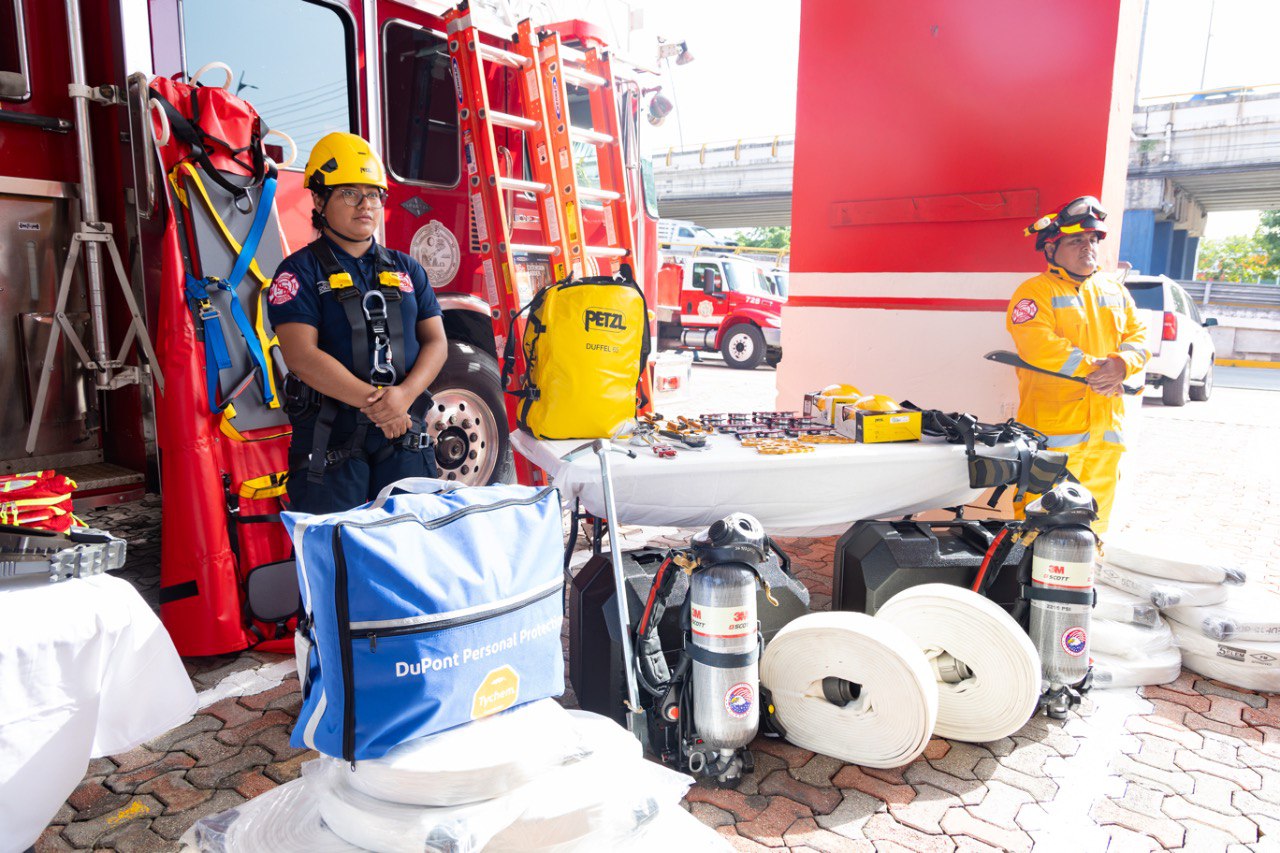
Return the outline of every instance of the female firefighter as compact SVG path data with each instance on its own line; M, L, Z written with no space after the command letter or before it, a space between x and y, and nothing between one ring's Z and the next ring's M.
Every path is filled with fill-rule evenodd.
M388 190L383 164L364 139L350 133L331 133L320 139L311 152L303 177L313 196L312 220L320 237L280 263L268 293L268 313L290 372L285 385L285 402L293 430L289 454L288 493L292 510L316 513L346 510L372 499L386 485L403 477L436 476L434 451L421 419L431 401L427 390L446 360L446 339L439 304L420 264L405 254L379 246L375 238Z

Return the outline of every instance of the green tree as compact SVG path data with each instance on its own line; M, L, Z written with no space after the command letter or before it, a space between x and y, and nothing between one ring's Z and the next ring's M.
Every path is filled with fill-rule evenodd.
M1268 210L1261 213L1259 226L1256 233L1260 247L1269 255L1271 267L1280 267L1280 210Z
M748 231L739 231L735 236L735 241L741 246L781 249L789 247L791 240L791 228L787 226L769 226L755 228Z
M1274 280L1280 270L1280 251L1273 255L1267 250L1261 227L1252 235L1235 235L1218 239L1206 239L1201 242L1195 278L1201 280L1252 282L1259 280Z

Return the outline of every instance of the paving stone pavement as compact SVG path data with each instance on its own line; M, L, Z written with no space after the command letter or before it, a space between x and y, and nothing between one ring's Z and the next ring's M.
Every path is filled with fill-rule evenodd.
M987 744L966 744L933 738L923 756L907 767L881 771L853 766L775 740L757 739L757 770L734 791L697 784L684 805L740 850L847 851L1109 850L1280 851L1280 697L1240 690L1185 671L1173 684L1136 690L1096 691L1063 723L1037 716L1010 738ZM312 753L291 748L287 740L301 700L296 676L263 693L218 701L181 726L128 753L96 760L35 847L37 851L89 850L164 851L177 849L176 840L192 823L294 778ZM1280 394L1219 389L1211 402L1171 410L1147 400L1140 443L1126 464L1131 529L1190 529L1211 538L1224 553L1280 589L1280 501L1273 492L1280 444ZM152 497L139 503L96 511L90 520L129 539L129 564L123 572L155 607L158 582L159 499ZM829 608L834 538L782 540L817 609ZM185 661L196 690L210 689L231 672L280 662L281 656L247 653ZM633 530L628 538L646 538L647 531Z

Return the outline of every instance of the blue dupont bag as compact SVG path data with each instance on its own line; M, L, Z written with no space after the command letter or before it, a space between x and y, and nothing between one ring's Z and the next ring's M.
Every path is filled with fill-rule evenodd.
M471 488L424 477L392 483L374 502L346 512L323 515L282 514L294 542L305 616L299 623L299 646L309 639L303 706L290 743L350 761L380 757L399 743L425 736L528 702L562 694L564 685L561 633L563 600L563 532L558 491L510 485Z

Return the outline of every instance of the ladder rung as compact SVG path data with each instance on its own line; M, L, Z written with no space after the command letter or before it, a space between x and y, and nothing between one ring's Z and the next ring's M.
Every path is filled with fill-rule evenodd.
M578 194L581 197L593 200L607 202L615 201L621 198L620 194L614 191L585 187L579 187Z
M489 121L493 124L514 129L528 131L535 130L540 127L540 122L524 117L490 110L487 116Z
M608 145L614 143L614 137L608 134L585 128L571 127L569 131L571 138L587 142L599 146Z
M532 254L559 255L559 247L527 244L510 244L508 248L512 254Z
M602 77L571 66L565 66L564 76L566 82L586 88L601 88L605 86L606 80Z
M501 187L506 190L511 190L541 194L548 194L551 190L551 186L543 182L531 181L512 178L499 177L498 182Z
M584 246L586 254L597 257L607 257L620 258L625 257L629 254L627 250L622 248L598 246Z
M587 59L585 52L569 46L561 44L560 49L561 60L568 62L574 62L580 64L586 63Z
M480 54L484 59L510 68L521 69L527 68L532 62L526 57L481 42L480 47Z

